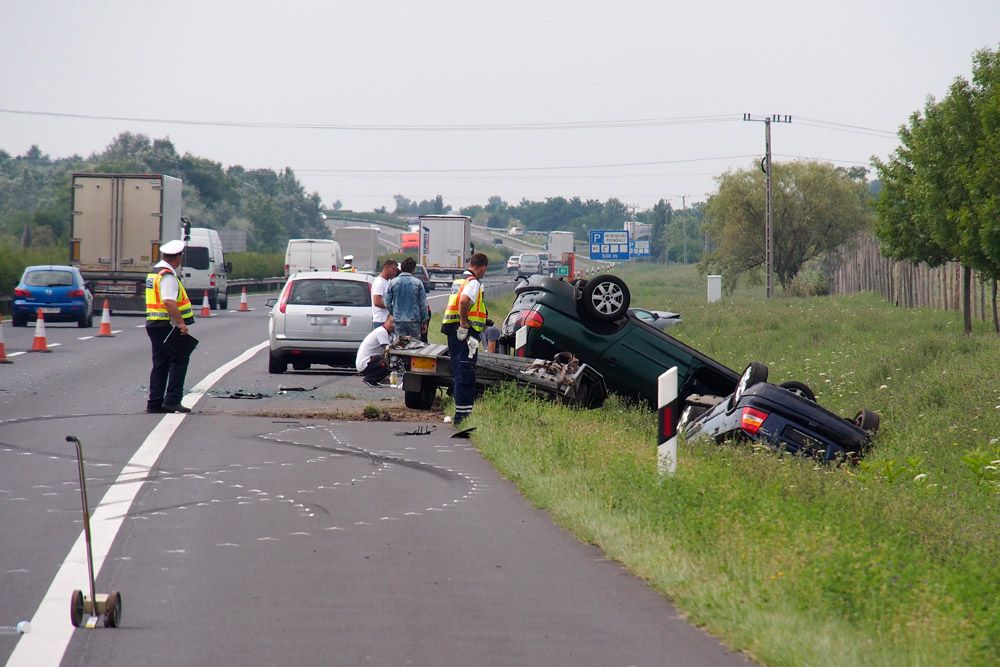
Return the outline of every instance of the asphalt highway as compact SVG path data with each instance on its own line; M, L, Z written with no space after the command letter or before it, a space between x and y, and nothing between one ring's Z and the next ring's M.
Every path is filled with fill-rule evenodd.
M748 662L681 618L669 602L591 546L579 542L526 502L449 424L438 422L374 422L324 417L324 406L335 402L382 406L402 404L398 390L366 388L353 373L322 370L276 376L268 375L264 297L250 297L250 312L217 312L191 327L199 340L187 381L190 415L148 415L143 413L150 351L141 318L115 317L113 339L68 325L46 325L50 353L26 353L35 330L3 328L11 365L0 366L0 627L31 621L30 633L0 635L0 664L29 665L293 664L298 665L734 665ZM68 616L72 589L88 590L77 465L69 434L83 442L99 593L121 591L124 612L120 628L73 629ZM318 388L294 406L279 388L294 384ZM239 394L260 394L259 401L231 400Z

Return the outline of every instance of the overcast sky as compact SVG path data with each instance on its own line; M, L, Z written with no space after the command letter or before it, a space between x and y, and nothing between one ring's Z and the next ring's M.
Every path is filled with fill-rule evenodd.
M970 77L974 50L1000 47L1000 0L850 0L552 1L358 1L170 0L165 2L2 0L0 7L0 148L20 156L34 143L53 158L101 151L123 130L171 139L178 151L246 168L293 168L308 191L353 210L392 209L395 193L418 201L440 195L456 209L498 195L509 202L553 196L616 199L645 210L664 197L676 208L705 199L720 172L752 166L764 152L764 124L743 122L743 113L792 115L792 124L771 126L775 161L814 158L845 166L868 165L872 155L887 156L896 146L896 129L932 95L942 97L955 76Z

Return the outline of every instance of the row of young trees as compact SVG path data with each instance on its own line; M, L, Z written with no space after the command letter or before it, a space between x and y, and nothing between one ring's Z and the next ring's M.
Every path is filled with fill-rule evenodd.
M1000 50L983 49L974 55L972 81L957 77L943 100L929 98L922 112L914 112L899 132L900 146L886 162L874 161L883 186L877 207L879 215L876 230L884 251L894 258L922 262L934 267L950 261L959 262L963 268L964 295L963 306L965 333L972 331L972 314L969 296L973 269L991 278L994 328L1000 332L1000 321L997 314L997 280L1000 275Z
M249 249L263 252L281 250L289 237L330 237L323 219L319 194L307 194L292 170L246 169L240 166L223 167L219 163L187 153L180 156L169 139L152 139L140 134L122 133L103 151L84 158L77 156L53 159L34 146L22 156L12 156L0 149L0 238L15 239L26 247L67 243L69 234L71 173L78 171L137 173L164 173L184 180L184 212L196 225L218 229L233 228L247 230Z

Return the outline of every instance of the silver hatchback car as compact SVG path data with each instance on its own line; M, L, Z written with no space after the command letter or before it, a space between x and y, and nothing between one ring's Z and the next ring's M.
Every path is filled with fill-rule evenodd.
M273 305L269 319L269 334L270 348L268 369L271 374L285 373L289 362L295 370L308 370L313 363L354 368L355 357L362 341L372 329L371 288L373 277L362 273L338 272L306 272L291 274L277 299L269 299L266 305Z

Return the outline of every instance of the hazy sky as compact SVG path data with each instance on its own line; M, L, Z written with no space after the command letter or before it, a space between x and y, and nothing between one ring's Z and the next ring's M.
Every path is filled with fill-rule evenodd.
M742 115L791 114L793 123L771 126L775 161L813 157L849 167L892 152L897 130L930 94L940 98L956 76L969 77L974 50L1000 47L1000 0L850 0L552 1L304 1L222 0L116 1L0 0L0 148L19 156L34 143L53 158L101 151L123 130L170 138L179 152L252 168L293 168L308 191L357 211L392 205L394 193L419 201L440 194L456 209L498 195L510 202L554 196L617 199L644 210L665 197L676 207L706 198L720 172L752 166L764 151L764 124L743 122Z

